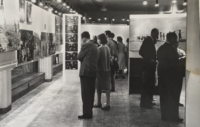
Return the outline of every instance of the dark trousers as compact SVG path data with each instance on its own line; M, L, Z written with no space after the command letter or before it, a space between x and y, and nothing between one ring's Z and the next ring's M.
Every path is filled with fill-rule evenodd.
M155 87L155 76L156 66L151 66L153 67L149 67L149 68L144 70L142 76L142 85L141 96L140 107L149 108L151 108L153 96L153 92Z
M163 120L175 120L179 118L179 102L180 96L182 85L182 77L177 77L173 76L175 77L161 77L160 80L161 80L160 85L160 100L161 116Z
M95 87L95 79L97 78L92 77L82 76L80 77L81 85L81 91L83 106L83 115L90 115L94 114L92 112L93 105L94 103Z
M110 72L111 78L111 90L115 90L115 81L114 77L116 69L115 68L112 64L111 66L111 70Z

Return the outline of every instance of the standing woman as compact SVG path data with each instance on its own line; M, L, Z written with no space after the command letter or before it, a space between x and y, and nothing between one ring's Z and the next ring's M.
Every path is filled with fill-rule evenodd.
M95 106L93 107L101 108L103 110L109 110L110 108L110 87L111 83L110 72L110 58L111 60L110 50L108 46L106 45L107 43L107 39L105 35L106 34L102 34L98 35L98 40L101 45L98 49L99 49L99 58L97 68L98 66L97 77L98 82L97 87L97 103L93 105ZM101 96L102 90L104 90L106 94L106 103L102 108L101 100Z
M125 61L126 63L125 59L126 61L125 56L126 48L122 41L122 37L117 37L118 46L119 50L118 55L118 60L119 70L122 74L122 78L126 78L124 76L124 70L126 66L125 63L126 65Z

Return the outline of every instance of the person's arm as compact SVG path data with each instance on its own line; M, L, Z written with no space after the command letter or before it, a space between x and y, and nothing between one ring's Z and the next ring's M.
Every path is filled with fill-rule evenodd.
M84 58L88 52L88 44L86 43L82 45L81 50L78 55L78 60L82 62Z

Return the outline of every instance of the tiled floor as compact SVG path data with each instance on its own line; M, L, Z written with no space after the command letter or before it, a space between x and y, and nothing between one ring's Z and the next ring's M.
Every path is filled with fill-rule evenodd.
M139 108L140 96L138 95L128 95L128 89L127 78L123 80L118 78L116 81L116 92L111 93L111 111L103 111L100 109L93 109L93 119L87 120L80 120L76 117L82 113L82 104L81 97L79 80L74 81L70 81L63 83L61 74L57 74L52 82L47 82L38 87L12 104L12 110L8 113L4 115L0 115L0 127L184 127L184 123L179 124L170 122L165 122L160 119L159 97L157 96L153 97L157 99L156 104L153 109L145 110ZM184 107L180 107L180 116L184 118ZM184 104L184 92L183 92L181 100ZM102 98L102 102L105 102L105 95L103 94Z

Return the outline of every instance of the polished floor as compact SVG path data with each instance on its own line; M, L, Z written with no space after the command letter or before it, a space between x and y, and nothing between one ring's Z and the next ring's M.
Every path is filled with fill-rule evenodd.
M54 78L52 82L46 82L29 93L16 101L12 105L12 110L8 113L4 115L0 115L0 127L183 127L186 125L183 123L178 123L168 122L162 121L160 117L159 99L158 95L153 97L157 99L156 104L153 109L143 110L145 109L140 109L139 105L140 99L140 95L128 95L128 88L127 79L116 79L116 92L111 93L111 111L103 111L100 109L93 109L93 119L87 120L81 120L76 117L82 113L82 103L80 89L80 85L79 80L72 81L68 81L63 83L61 74L57 74ZM183 119L185 113L184 112L184 107L180 107L180 115ZM185 94L183 90L181 97L181 103L185 104L184 103ZM105 95L103 94L102 98L102 102L105 102Z

